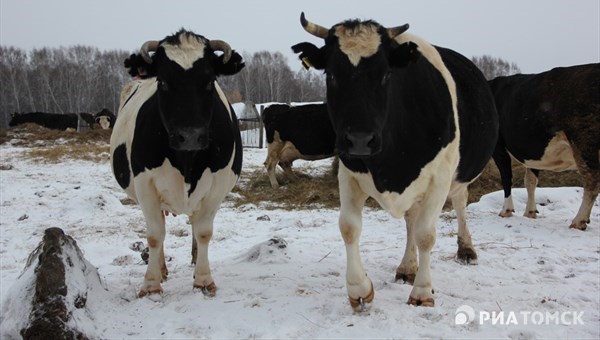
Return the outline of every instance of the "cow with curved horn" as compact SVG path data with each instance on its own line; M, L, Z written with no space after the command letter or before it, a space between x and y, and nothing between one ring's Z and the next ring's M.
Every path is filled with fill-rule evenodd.
M222 201L235 184L240 175L242 160L242 146L236 115L216 80L217 76L233 75L244 67L241 56L223 41L212 40L185 30L181 31L160 41L151 41L143 44L140 53L133 55L124 62L131 75L144 75L123 87L118 117L111 138L112 169L118 183L128 195L139 203L147 224L147 239L149 250L148 267L138 296L162 292L161 281L166 279L168 273L164 258L163 243L165 236L165 212L188 215L198 248L194 273L194 287L209 295L215 295L216 286L212 277L208 260L208 245L212 235L214 218ZM224 52L220 56L216 51Z
M407 229L407 244L404 256L396 271L396 279L414 283L408 302L415 305L434 306L430 269L430 254L436 238L435 224L446 198L450 196L458 218L458 259L466 263L474 263L477 257L466 222L467 185L479 175L491 157L498 134L498 119L491 93L481 72L465 57L449 49L434 46L422 39L405 32L409 26L405 25L387 29L374 21L348 20L328 29L308 21L302 12L301 23L305 30L315 36L324 39L325 45L320 48L306 42L295 45L293 49L305 63L325 71L326 79L328 112L336 134L336 146L341 160L338 173L341 206L339 220L339 227L346 246L347 260L346 283L351 306L359 312L374 299L373 284L367 276L360 257L359 242L362 226L361 212L366 199L371 196L395 218L405 217Z

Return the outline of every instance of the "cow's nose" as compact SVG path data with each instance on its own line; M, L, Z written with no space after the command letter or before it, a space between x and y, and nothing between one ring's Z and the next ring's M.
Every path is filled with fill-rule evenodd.
M373 133L355 132L352 133L348 132L345 134L345 138L347 147L346 153L350 156L359 157L364 157L371 156L375 154L380 151L380 147L377 136Z
M190 151L207 149L208 145L208 136L206 128L199 128L187 127L185 128L181 128L174 131L170 134L170 141L171 147L177 150Z

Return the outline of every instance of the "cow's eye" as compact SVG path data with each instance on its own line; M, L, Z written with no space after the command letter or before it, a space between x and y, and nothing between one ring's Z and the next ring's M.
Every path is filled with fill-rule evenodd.
M158 89L162 91L168 91L169 89L167 82L166 82L163 80L158 80Z

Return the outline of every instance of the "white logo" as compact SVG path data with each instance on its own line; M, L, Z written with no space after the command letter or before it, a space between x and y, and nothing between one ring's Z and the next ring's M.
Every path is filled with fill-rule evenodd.
M458 325L464 325L473 322L475 318L475 312L473 308L467 305L462 305L457 308L457 309L455 313L455 324Z
M478 320L479 324L489 323L493 325L527 325L531 324L536 325L547 325L551 324L562 325L584 325L583 318L585 312L567 311L542 312L540 311L479 311L478 316ZM466 325L475 321L475 311L470 305L460 305L455 312L455 325Z

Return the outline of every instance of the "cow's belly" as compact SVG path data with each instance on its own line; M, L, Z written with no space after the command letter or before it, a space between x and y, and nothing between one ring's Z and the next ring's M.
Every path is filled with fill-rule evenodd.
M388 211L394 218L400 218L404 216L407 210L409 210L415 202L420 202L428 198L427 195L441 195L440 199L445 199L448 195L451 185L457 169L459 160L458 149L458 143L455 141L445 148L430 162L423 167L418 177L401 193L390 191L379 192L375 186L371 173L351 173L356 180L363 191L377 201L384 210ZM344 166L344 172L348 170Z
M318 160L330 157L331 155L322 154L316 155L310 155L302 154L295 146L292 142L286 141L281 151L279 158L281 162L291 162L298 159L309 160Z
M523 163L526 167L535 169L544 170L557 171L576 170L577 168L570 143L568 141L564 132L558 132L550 141L547 146L541 159L537 160L529 159L525 159Z
M182 214L191 215L202 208L201 204L203 200L217 202L221 202L236 183L237 177L230 167L226 167L215 172L211 172L209 168L205 169L192 193L188 193L192 185L184 182L184 178L178 170L172 166L167 159L162 166L151 170L146 170L135 177L134 182L136 187L140 185L152 185L156 191L161 209L176 214Z

